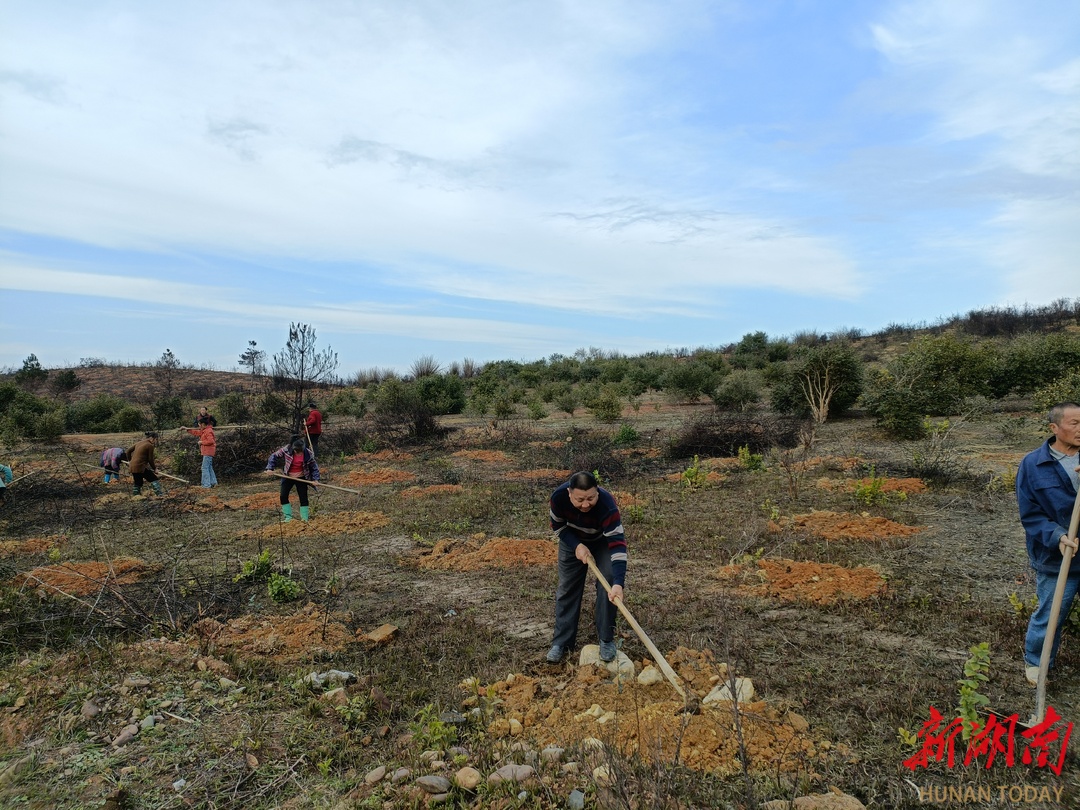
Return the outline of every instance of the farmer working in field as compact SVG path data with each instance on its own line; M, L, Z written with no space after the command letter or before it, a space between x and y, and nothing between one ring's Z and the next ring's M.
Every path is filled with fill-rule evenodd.
M1080 404L1066 402L1054 406L1049 412L1050 429L1054 435L1040 447L1026 455L1018 468L1015 485L1020 518L1025 530L1028 556L1036 575L1037 607L1029 621L1025 641L1025 675L1030 685L1037 685L1040 659L1057 581L1066 546L1076 551L1076 541L1068 541L1068 529L1080 481ZM1074 559L1068 576L1060 612L1061 617L1068 616L1080 582L1080 567ZM1050 667L1054 663L1060 642L1063 620L1057 626L1051 649Z
M125 460L130 461L128 454L120 447L107 448L101 453L100 465L104 470L104 483L108 484L115 480L119 483L119 478L121 465L121 461Z
M212 417L208 414L199 416L197 428L185 428L186 432L199 437L199 445L202 458L201 477L201 487L206 488L211 488L217 485L216 475L213 466L213 461L216 451L216 439L211 421Z
M164 494L160 483L157 479L154 454L159 435L155 432L151 431L145 434L145 438L137 443L127 451L127 455L130 460L129 464L133 479L133 495L141 495L144 480L150 483L155 494L160 495Z
M600 659L611 662L616 656L615 631L616 608L614 602L622 598L627 564L627 547L618 507L612 495L600 486L592 473L576 472L568 481L553 492L549 501L551 528L559 537L558 566L559 580L555 600L555 625L553 643L546 657L547 662L557 663L575 647L581 606L588 569L587 560L591 553L599 570L612 586L609 597L598 580L596 584L595 621L599 639Z
M310 442L312 454L317 456L319 439L322 432L322 417L321 413L317 408L314 402L309 402L305 411L304 429L308 436Z
M0 465L0 505L5 504L7 497L7 484L11 483L13 479L13 473L11 467L1 464Z
M313 453L307 449L303 439L296 438L292 442L271 454L266 467L266 474L275 475L275 468L280 461L283 467L283 473L289 478L281 478L280 491L280 503L284 522L292 521L292 508L289 502L289 493L295 485L299 499L301 520L306 522L309 518L308 483L315 487L320 477L319 469Z

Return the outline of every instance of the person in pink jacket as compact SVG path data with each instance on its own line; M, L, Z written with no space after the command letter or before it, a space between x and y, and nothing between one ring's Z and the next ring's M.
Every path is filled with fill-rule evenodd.
M216 440L210 415L203 415L198 418L198 428L184 428L189 433L199 437L200 451L202 455L201 484L203 488L210 488L217 485L216 475L213 466L213 461L216 451Z

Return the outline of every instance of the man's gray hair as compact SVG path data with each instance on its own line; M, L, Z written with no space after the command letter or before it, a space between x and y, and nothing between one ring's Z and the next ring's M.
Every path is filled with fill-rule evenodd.
M1048 423L1056 425L1060 425L1065 413L1066 409L1072 408L1076 408L1080 409L1080 405L1070 401L1055 404L1050 410L1048 416Z

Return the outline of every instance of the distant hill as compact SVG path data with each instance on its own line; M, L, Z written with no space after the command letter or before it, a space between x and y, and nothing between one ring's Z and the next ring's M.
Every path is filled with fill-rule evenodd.
M115 395L127 401L150 404L163 394L163 383L157 378L155 367L102 365L71 368L82 384L66 397L69 401L80 401L93 398L101 394ZM260 376L253 377L250 373L196 369L176 369L173 380L173 394L196 401L213 400L232 391L262 390L267 378ZM42 394L49 391L49 381L45 380L36 393ZM66 369L48 369L51 380Z

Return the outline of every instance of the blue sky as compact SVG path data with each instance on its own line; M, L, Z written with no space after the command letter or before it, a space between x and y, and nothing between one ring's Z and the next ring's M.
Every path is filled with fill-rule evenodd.
M222 2L0 0L0 367L16 368L33 352L47 368L71 365L88 356L123 362L151 361L170 348L182 363L230 369L251 339L271 354L283 348L290 321L312 324L321 347L337 350L342 376L371 367L407 369L416 357L532 360L589 346L626 353L727 344L757 329L774 336L925 321L990 306L1037 304L1080 295L1080 20L1073 2L706 0L539 2L533 0Z

